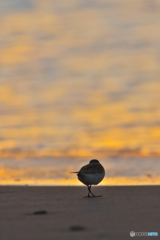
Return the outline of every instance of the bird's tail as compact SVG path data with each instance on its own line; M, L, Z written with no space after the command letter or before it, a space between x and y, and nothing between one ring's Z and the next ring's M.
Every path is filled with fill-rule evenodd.
M72 173L80 173L78 172L69 172Z

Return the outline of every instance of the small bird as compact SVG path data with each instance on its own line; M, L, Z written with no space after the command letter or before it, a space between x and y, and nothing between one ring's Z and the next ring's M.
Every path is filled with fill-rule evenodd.
M103 167L98 160L94 159L92 159L89 163L81 168L80 171L76 172L71 172L73 173L77 173L78 178L83 184L87 185L88 189L88 196L85 197L103 197L101 196L96 196L92 193L91 188L92 185L96 185L100 183L103 179L105 175L105 171ZM92 195L92 196L90 195L91 193Z

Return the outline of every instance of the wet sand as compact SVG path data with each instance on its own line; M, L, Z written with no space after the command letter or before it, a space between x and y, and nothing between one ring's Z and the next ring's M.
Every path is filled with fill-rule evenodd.
M160 236L160 186L139 186L105 187L99 186L92 189L94 194L101 195L102 193L102 198L83 198L83 196L87 195L87 188L85 187L22 187L0 186L0 240L46 240L61 239L65 240L78 239L90 239L130 239L130 231L141 232L159 232Z

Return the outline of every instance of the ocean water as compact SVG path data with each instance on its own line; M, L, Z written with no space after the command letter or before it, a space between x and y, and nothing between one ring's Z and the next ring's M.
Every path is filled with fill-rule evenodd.
M159 106L160 98L160 65L160 4L158 0L151 1L101 0L97 1L63 0L58 1L8 0L0 3L0 140L0 180L2 184L31 184L45 183L56 184L78 184L75 176L68 174L73 170L78 170L82 165L86 164L93 158L99 159L106 168L106 185L109 178L114 179L113 184L133 183L129 179L134 178L134 184L141 182L140 178L145 178L142 183L159 183L160 155L160 110Z

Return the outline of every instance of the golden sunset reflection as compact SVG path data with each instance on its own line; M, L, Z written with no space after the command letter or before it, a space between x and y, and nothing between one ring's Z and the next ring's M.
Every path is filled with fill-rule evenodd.
M62 0L55 2L50 0L46 1L27 0L17 1L6 0L6 3L0 3L0 114L0 184L80 185L76 177L70 175L70 170L78 170L92 158L101 160L106 169L106 178L101 184L105 185L148 184L160 184L160 110L159 106L160 100L160 60L159 56L160 50L160 4L159 0L151 1L130 1L122 0L118 1L100 0L98 2L73 0L66 1ZM146 177L149 173L153 177Z

